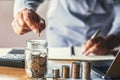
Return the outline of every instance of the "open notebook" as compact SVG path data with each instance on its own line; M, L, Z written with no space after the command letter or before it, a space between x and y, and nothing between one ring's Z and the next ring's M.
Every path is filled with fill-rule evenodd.
M70 47L65 47L59 48L61 47L57 48L49 48L48 51L48 59L51 60L70 60L75 61L73 60L80 61L80 60L87 61L93 61L108 60L113 60L115 57L112 55L98 55L100 56L96 55L90 55L86 56L82 54L83 50L82 47L72 47L74 48Z

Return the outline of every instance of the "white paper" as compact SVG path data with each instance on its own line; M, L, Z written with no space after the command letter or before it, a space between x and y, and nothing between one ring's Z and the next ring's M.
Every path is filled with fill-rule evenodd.
M79 60L90 61L105 60L112 60L116 58L112 55L90 55L86 56L82 54L83 50L81 47L74 47L74 51L75 55L72 55L71 51L71 47L63 47L61 48L49 48L48 51L48 59L53 60L72 60L72 61L76 60L79 61L77 60L81 61Z

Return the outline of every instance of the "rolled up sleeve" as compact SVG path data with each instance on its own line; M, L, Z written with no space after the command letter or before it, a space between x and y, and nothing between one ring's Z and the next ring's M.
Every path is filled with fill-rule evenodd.
M119 3L117 4L116 4L114 8L115 16L113 23L113 25L109 33L109 36L111 34L118 35L116 36L120 37L120 3Z
M41 3L45 0L15 0L14 3L14 11L13 9L14 13L14 18L15 16L21 9L25 8L32 9L34 11L36 11L37 8L40 4Z

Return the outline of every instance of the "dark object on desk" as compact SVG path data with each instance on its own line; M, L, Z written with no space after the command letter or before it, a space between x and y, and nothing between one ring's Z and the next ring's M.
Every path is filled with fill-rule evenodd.
M20 68L24 68L25 63L24 59L25 59L24 53L24 49L13 49L9 52L7 52L9 53L5 55L0 57L0 66L13 67Z
M71 55L75 55L74 48L72 45L71 50Z
M99 73L102 77L102 78L106 79L104 78L112 78L113 80L116 79L120 79L120 68L119 70L120 64L120 48L119 51L118 51L116 56L115 57L115 58L111 63L109 67L103 68L99 68L95 67L92 69ZM104 73L103 71L104 70L107 69ZM101 69L103 70L99 70L100 69Z

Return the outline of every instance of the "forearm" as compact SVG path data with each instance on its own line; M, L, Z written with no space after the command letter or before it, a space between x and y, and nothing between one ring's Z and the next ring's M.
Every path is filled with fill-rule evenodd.
M34 10L32 11L36 11L36 10L40 3L41 3L45 0L15 0L14 5L14 18L15 16L21 9L26 8Z
M113 27L112 27L110 32L109 33L110 36L112 34L118 36L120 39L120 3L118 4L114 7L115 15L115 17L113 23Z

